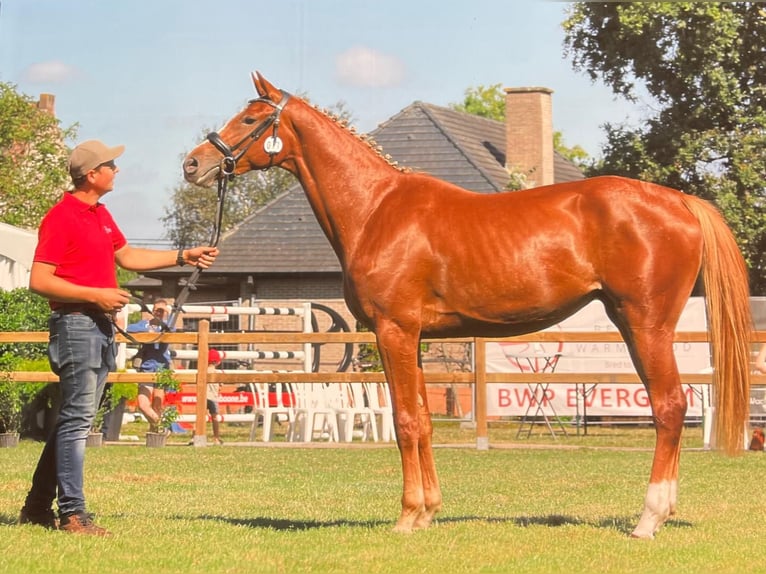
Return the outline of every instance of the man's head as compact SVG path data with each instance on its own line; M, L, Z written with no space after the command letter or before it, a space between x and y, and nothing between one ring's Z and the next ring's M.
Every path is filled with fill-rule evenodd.
M157 323L166 321L168 316L168 304L166 300L162 299L157 299L154 303L152 307L152 311L153 319Z
M80 144L73 149L70 155L69 166L70 175L76 187L83 182L91 171L97 171L103 167L108 167L115 171L116 167L113 161L124 152L124 145L119 145L111 148L97 140L89 140Z

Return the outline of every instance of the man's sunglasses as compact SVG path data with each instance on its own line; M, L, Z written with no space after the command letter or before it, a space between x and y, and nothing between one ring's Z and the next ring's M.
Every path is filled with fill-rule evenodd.
M103 167L107 167L114 171L116 170L116 165L114 160L111 160L100 164L96 167L96 171L97 170Z

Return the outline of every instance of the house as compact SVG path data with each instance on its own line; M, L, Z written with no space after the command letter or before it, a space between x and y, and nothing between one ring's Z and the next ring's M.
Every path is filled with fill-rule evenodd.
M14 289L28 286L32 261L37 242L37 233L0 222L0 289L10 291Z
M580 170L553 149L553 139L551 90L544 88L506 88L506 123L500 122L422 102L414 102L369 134L393 160L416 171L423 171L478 193L496 193L508 189L511 172L517 174L531 187L585 178ZM275 305L297 300L307 300L327 304L341 311L354 329L353 321L343 302L341 269L337 259L318 223L301 188L296 185L257 212L223 237L220 243L221 253L212 269L202 274L199 288L193 292L190 301L256 301ZM143 290L147 298L158 297L171 298L178 294L180 282L190 274L185 267L151 272L126 286L134 290Z

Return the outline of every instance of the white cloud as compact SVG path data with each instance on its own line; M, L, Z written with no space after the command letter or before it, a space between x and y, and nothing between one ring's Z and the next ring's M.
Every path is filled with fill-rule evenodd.
M351 86L380 88L385 87L395 87L403 81L405 74L405 65L397 58L363 46L356 46L340 54L336 60L336 76L342 84Z
M80 75L79 70L60 61L56 60L36 63L29 66L23 72L22 77L25 82L34 84L55 83L60 84L76 78Z

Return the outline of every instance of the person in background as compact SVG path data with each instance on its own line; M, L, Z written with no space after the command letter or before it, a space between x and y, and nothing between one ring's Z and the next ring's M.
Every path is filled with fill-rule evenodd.
M86 439L100 401L109 371L115 370L117 350L114 335L114 317L129 301L130 293L117 286L116 264L125 269L140 272L190 263L204 269L212 265L219 251L216 247L203 246L175 251L138 248L130 246L101 199L114 188L114 179L119 170L114 161L124 152L124 146L109 147L95 139L78 144L70 153L69 170L73 185L48 212L41 222L29 280L30 290L48 299L50 304L48 356L51 370L59 376L61 406L54 426L45 443L32 478L32 484L19 515L19 525L32 524L76 534L108 536L110 531L95 524L92 516L86 509L84 490L84 464ZM58 504L58 518L51 507L55 499Z
M133 359L133 366L139 372L156 372L162 369L172 369L171 357L168 343L143 343ZM138 390L137 403L138 408L149 423L151 432L157 431L162 411L165 391L160 386L150 383L141 383ZM165 325L169 313L167 301L163 299L159 299L154 302L152 309L152 317L128 325L126 331L130 333L148 332L161 333L170 326Z
M220 423L218 418L219 412L218 404L220 389L220 383L209 383L207 386L207 395L206 406L207 410L210 415L213 433L213 442L216 446L224 444L220 437ZM219 351L211 348L208 354L208 372L213 372L218 369L222 361Z

